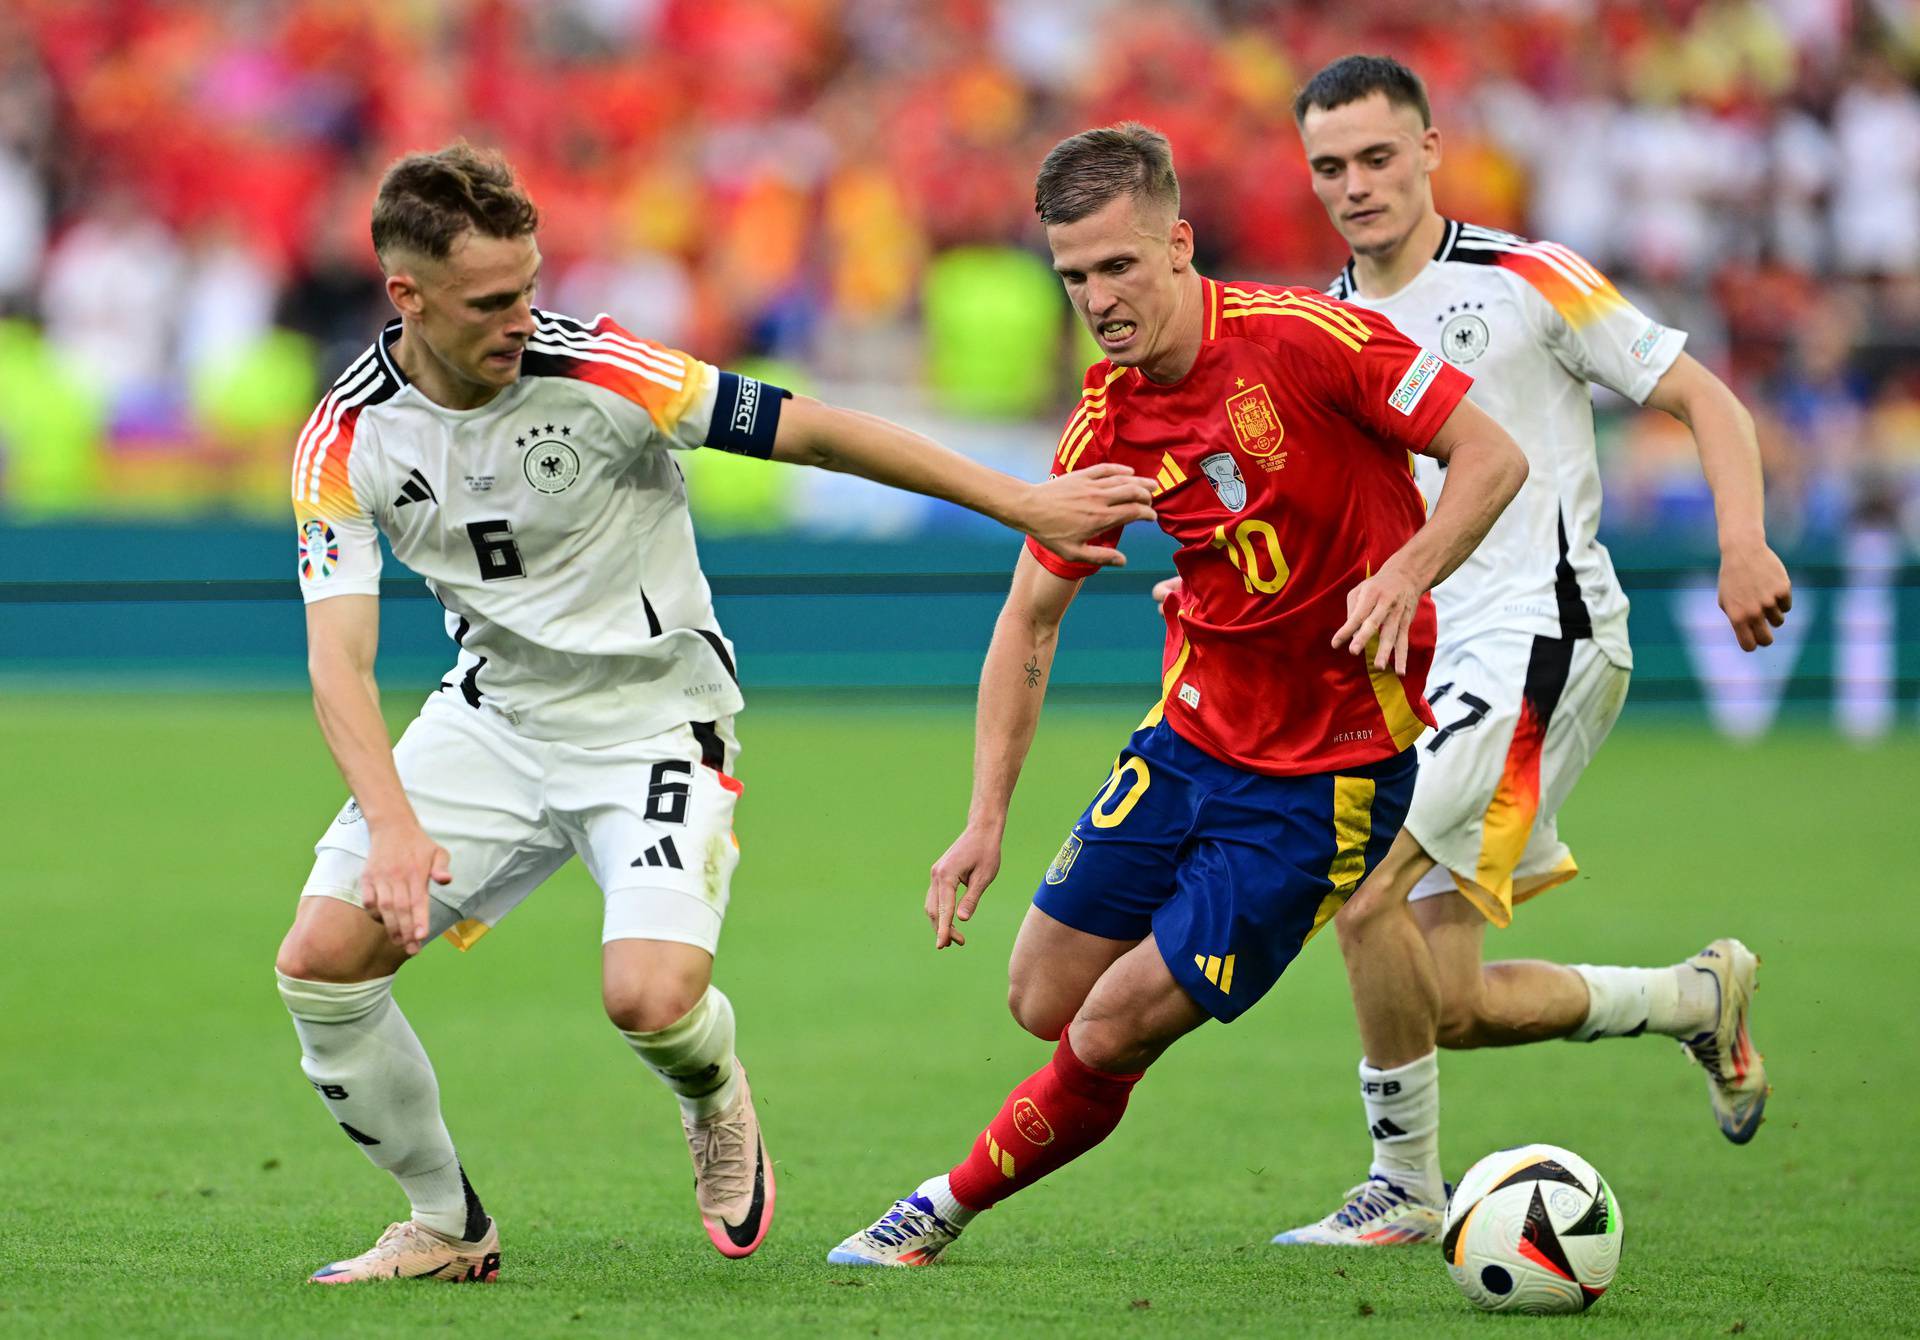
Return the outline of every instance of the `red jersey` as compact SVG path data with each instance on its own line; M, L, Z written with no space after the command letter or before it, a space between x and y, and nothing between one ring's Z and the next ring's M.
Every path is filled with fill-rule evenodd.
M1158 524L1181 545L1174 560L1186 588L1178 609L1170 609L1163 712L1178 734L1217 758L1256 772L1283 776L1335 771L1378 761L1406 749L1434 719L1423 694L1437 629L1432 601L1423 594L1411 631L1408 673L1403 677L1329 644L1347 616L1346 595L1407 541L1425 521L1425 506L1413 479L1411 453L1425 447L1471 386L1471 378L1401 335L1385 318L1302 288L1273 288L1204 279L1203 342L1194 366L1180 381L1164 385L1103 360L1092 367L1055 457L1055 474L1116 460L1155 480ZM1029 549L1043 566L1065 579L1082 579L1098 569L1067 562L1030 539Z

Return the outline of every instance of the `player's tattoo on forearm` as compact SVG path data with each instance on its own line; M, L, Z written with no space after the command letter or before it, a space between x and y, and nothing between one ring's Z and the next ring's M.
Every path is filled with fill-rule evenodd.
M1030 658L1023 668L1026 676L1027 687L1032 688L1039 686L1042 673L1042 669L1036 657Z

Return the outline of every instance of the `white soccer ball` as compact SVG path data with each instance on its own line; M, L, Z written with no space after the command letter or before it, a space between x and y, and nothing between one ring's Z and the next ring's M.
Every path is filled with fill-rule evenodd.
M1620 1260L1623 1222L1617 1200L1597 1170L1569 1150L1545 1144L1534 1144L1492 1153L1475 1164L1460 1181L1447 1206L1441 1243L1450 1275L1471 1303L1484 1310L1540 1314L1575 1313L1591 1306L1611 1284Z

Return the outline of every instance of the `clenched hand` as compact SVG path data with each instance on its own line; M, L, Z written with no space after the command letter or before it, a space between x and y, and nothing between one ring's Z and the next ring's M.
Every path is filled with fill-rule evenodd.
M1718 603L1728 619L1742 651L1750 652L1773 643L1772 629L1782 626L1792 605L1791 582L1780 558L1762 542L1723 550L1718 587Z

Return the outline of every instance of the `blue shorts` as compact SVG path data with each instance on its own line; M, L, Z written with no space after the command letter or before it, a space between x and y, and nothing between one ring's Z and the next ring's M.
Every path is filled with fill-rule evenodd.
M1135 732L1106 782L1072 830L1035 895L1035 906L1067 926L1097 936L1138 942L1151 932L1171 973L1198 1005L1223 1023L1237 1017L1270 990L1304 944L1333 915L1387 851L1407 816L1417 770L1416 750L1346 772L1277 777L1254 773L1219 760L1185 740L1163 722Z

